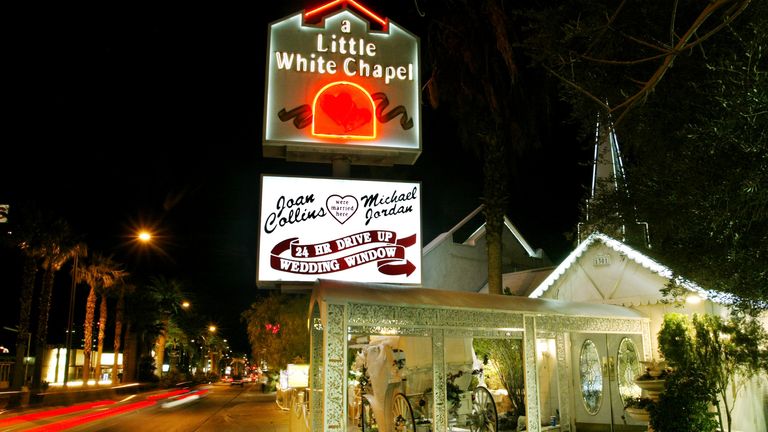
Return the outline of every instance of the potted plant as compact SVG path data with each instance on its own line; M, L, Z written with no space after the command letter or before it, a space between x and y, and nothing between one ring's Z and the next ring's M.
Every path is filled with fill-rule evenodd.
M626 413L636 420L641 421L648 422L650 418L650 412L656 401L646 397L634 397L626 400L624 408Z
M658 400L658 394L664 390L665 381L670 371L665 361L652 360L640 362L645 366L645 372L634 379L635 384L643 390L648 398L654 401Z
M645 373L643 374L644 379L663 379L669 372L666 361L660 361L655 359L650 361L641 361L640 363L645 366Z

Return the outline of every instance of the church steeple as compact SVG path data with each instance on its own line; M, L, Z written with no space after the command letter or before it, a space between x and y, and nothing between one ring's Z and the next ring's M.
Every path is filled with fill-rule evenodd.
M598 196L619 191L626 191L626 181L617 138L615 132L609 123L598 121L595 130L595 139L592 180L591 189L590 200L594 200Z
M591 208L592 202L601 197L618 193L628 197L628 191L622 159L616 134L610 119L603 120L598 116L595 129L595 141L593 161L592 179L590 195L586 203L584 221L578 224L578 239L580 243L594 230L593 223L590 219L594 217ZM615 228L615 232L606 232L604 233L624 241L629 240L639 246L650 248L650 244L647 223L636 220L636 213L633 205L630 211L617 209L615 216L622 222Z

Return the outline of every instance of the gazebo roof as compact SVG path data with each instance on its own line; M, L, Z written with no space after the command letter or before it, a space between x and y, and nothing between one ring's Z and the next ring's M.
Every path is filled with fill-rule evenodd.
M729 294L703 288L694 282L675 274L673 270L635 249L602 233L595 232L577 246L575 250L558 265L541 283L530 295L531 298L539 298L550 289L559 281L565 277L567 272L573 268L578 268L577 262L588 249L598 244L603 244L660 277L670 279L674 278L675 283L705 299L710 299L721 304L734 304L734 297ZM652 295L659 301L663 296L656 290Z
M365 284L323 280L313 290L313 303L336 303L377 304L391 306L406 306L439 309L455 309L497 311L536 315L554 315L597 318L640 319L648 319L645 315L635 310L613 305L562 301L556 300L485 294L468 292L403 287L375 284Z

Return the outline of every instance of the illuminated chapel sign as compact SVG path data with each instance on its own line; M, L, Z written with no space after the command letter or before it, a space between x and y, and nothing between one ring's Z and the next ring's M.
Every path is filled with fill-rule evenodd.
M419 63L419 42L415 36L389 20L381 18L353 0L336 0L318 8L293 15L271 24L269 30L264 122L264 155L268 157L284 157L290 160L326 162L340 156L349 158L353 163L374 165L413 164L421 152Z

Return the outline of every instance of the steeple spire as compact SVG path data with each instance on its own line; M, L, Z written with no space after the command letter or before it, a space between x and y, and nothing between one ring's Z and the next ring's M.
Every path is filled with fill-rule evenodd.
M594 200L598 196L619 191L626 191L626 180L617 138L614 130L609 122L601 122L598 120L595 130L595 140L592 181L591 188L590 200Z
M591 188L589 197L586 204L585 221L578 223L578 238L579 242L583 241L594 229L592 225L591 203L603 196L617 194L628 195L627 183L617 136L609 117L604 120L598 115L595 130L595 141ZM616 227L616 232L607 232L605 233L625 241L629 239L639 246L650 248L650 244L647 223L635 220L636 213L633 205L629 215L626 209L617 209L616 215L621 221L620 226Z

